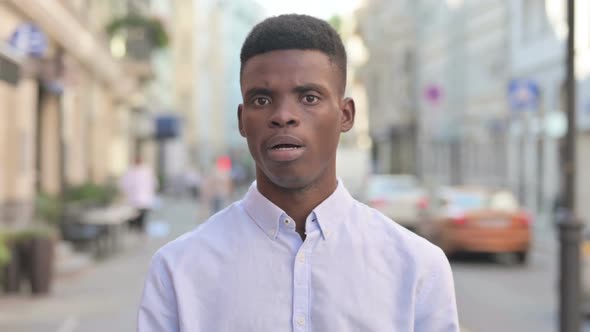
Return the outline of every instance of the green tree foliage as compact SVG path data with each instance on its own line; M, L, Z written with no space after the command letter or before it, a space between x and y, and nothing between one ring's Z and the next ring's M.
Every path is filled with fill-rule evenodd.
M121 30L133 27L141 27L147 29L150 41L154 48L165 48L169 43L169 37L162 23L159 19L146 17L135 14L131 14L113 20L107 25L106 30L109 36L113 37L115 35Z
M328 21L328 22L339 34L343 31L341 31L342 25L342 19L341 17L337 15L333 15Z

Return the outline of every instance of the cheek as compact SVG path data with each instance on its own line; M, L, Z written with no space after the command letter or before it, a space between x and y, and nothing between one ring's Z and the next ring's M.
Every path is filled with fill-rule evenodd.
M257 139L258 135L257 135L260 131L259 125L256 124L262 121L251 116L247 116L249 117L244 117L242 120L242 128L245 135L245 137L250 144L250 142L254 143Z
M323 150L328 150L333 149L336 144L338 143L340 134L340 128L337 117L332 117L323 121L318 121L317 124L316 131L317 135L316 140L322 144Z
M249 135L246 136L246 139L249 151L252 156L255 157L259 154L257 150L258 148L257 140L256 135L252 135L250 132Z

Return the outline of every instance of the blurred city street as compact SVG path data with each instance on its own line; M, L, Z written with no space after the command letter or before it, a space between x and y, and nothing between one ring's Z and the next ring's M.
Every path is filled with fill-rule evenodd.
M97 332L101 331L122 332L135 330L135 318L147 267L154 252L166 242L195 227L207 214L194 199L184 197L176 198L167 197L162 200L161 207L150 215L150 223L157 225L169 225L169 234L162 236L140 236L129 234L124 249L115 257L96 262L74 274L62 277L55 282L51 295L40 297L6 296L0 298L0 331L23 332ZM556 242L550 236L536 241L530 263L525 266L515 265L508 256L505 260L483 255L459 255L451 259L455 282L462 329L468 332L524 331L555 332L556 316ZM586 322L584 331L590 331L590 322Z
M451 259L455 279L457 298L461 324L467 331L478 332L507 331L531 331L548 332L557 330L556 297L558 289L556 270L557 249L555 239L549 237L542 239L537 239L530 262L525 266L516 265L508 261L502 261L488 255L462 255ZM586 324L585 331L590 331L590 325Z
M0 331L13 332L69 332L136 331L136 315L145 276L150 259L154 252L166 242L195 227L202 213L195 201L186 198L174 199L163 199L161 208L150 215L150 222L159 225L169 225L169 234L156 237L148 235L129 234L123 250L114 257L96 262L73 274L57 279L51 294L40 297L6 296L0 297Z
M241 46L253 26L270 16L291 13L311 14L328 22L340 36L347 55L345 96L355 99L354 126L339 139L336 173L354 197L442 248L452 264L461 326L464 332L556 332L560 322L582 320L583 332L590 332L590 227L590 209L586 201L590 193L590 0L509 0L487 1L445 0L341 0L335 1L209 0L0 0L0 332L119 332L135 330L135 317L150 257L159 248L240 197L256 176L257 168L245 138L238 129L236 110L243 104ZM561 244L570 249L560 262ZM578 10L566 15L575 2Z

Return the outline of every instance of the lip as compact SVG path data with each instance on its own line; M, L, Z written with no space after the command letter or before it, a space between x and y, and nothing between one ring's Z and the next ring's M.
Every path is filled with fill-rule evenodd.
M305 145L303 141L296 136L288 135L277 135L270 138L265 145L268 156L270 160L277 162L282 162L293 161L301 157L305 150ZM295 145L299 148L287 149L280 149L282 150L273 149L273 147L282 144Z

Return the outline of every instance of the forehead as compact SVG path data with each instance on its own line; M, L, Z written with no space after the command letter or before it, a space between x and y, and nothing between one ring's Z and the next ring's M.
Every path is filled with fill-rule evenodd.
M309 83L323 84L328 88L337 90L339 79L339 73L336 65L330 59L327 55L320 51L314 50L277 50L257 55L249 59L244 65L241 78L242 91L244 91L253 86L273 87L274 86L278 87L282 85L297 85Z

